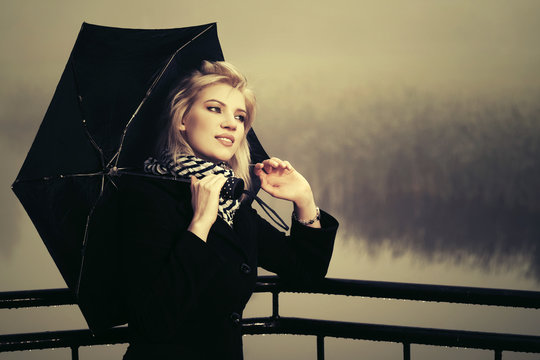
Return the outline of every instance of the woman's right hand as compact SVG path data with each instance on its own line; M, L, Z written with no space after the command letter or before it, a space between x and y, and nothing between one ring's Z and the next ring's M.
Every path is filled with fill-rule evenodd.
M208 175L200 180L197 179L193 176L191 176L191 199L194 216L188 228L188 230L206 242L209 231L216 220L218 211L219 199L219 195L222 188L226 181L226 177L221 174L216 175Z

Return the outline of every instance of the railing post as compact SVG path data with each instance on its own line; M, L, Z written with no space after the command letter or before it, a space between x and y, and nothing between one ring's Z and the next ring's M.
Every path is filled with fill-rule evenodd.
M324 345L324 336L318 335L317 338L317 360L324 360L325 356Z
M406 360L410 360L410 343L403 343L403 359Z
M273 291L272 294L272 317L277 318L279 317L279 300L278 295L279 297L279 292L277 291Z
M72 346L71 348L72 360L79 360L78 346Z
M495 350L495 360L502 360L502 351L500 350Z

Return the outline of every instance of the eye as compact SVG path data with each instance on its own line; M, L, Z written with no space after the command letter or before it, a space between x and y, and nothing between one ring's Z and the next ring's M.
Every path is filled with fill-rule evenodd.
M235 118L236 119L242 122L245 122L245 116L243 115L236 115Z
M206 108L208 109L208 110L212 112L221 113L221 108L218 106L210 106Z

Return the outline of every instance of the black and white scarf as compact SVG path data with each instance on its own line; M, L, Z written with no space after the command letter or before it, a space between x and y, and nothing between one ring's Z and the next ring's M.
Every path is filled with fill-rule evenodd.
M194 176L199 180L210 174L222 174L226 177L234 177L234 173L225 162L216 164L199 158L193 155L179 155L175 157L171 152L163 151L157 159L150 157L144 162L144 171L152 174L164 176L169 175L186 179L190 179L190 176ZM233 225L234 214L241 204L238 200L225 199L220 196L218 208L218 214L231 228Z

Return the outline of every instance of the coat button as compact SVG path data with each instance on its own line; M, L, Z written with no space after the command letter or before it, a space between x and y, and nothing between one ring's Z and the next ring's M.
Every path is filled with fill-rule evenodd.
M235 325L236 325L240 324L240 315L238 313L234 312L233 312L230 314L230 318Z
M244 263L242 263L240 267L241 272L243 272L245 274L250 274L251 272L251 268L248 264Z

